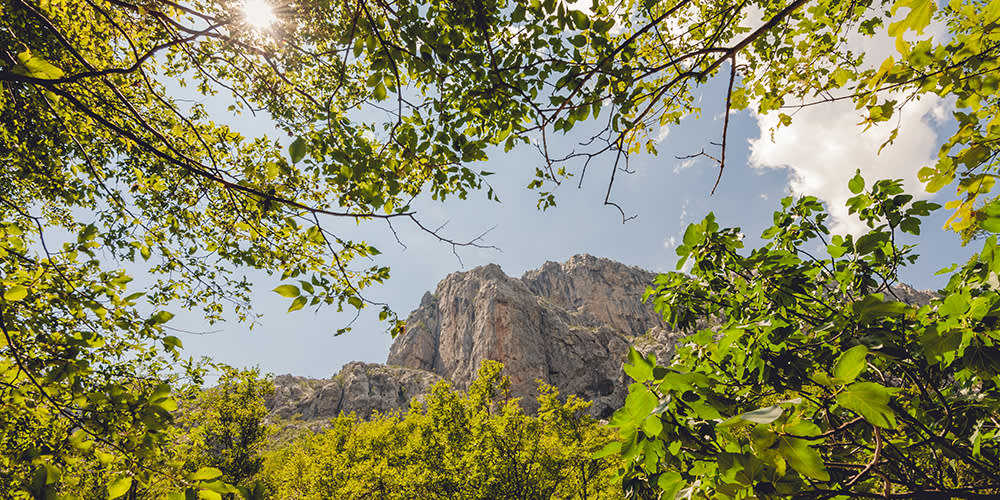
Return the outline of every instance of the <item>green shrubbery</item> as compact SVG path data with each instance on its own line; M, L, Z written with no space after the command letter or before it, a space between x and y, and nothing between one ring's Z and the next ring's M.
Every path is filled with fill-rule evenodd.
M487 361L466 394L454 391L446 382L438 383L422 404L415 402L407 412L377 415L364 422L353 415L336 418L324 432L305 434L268 453L262 477L270 489L267 496L276 499L402 499L603 499L622 498L620 487L613 478L617 469L615 459L593 459L591 455L612 439L613 432L583 413L589 404L571 396L563 403L554 387L541 385L538 416L527 416L506 393L507 380L500 375L501 364Z

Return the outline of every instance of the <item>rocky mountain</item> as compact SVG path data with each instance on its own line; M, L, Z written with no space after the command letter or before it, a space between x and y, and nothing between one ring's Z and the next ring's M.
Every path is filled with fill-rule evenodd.
M527 272L520 278L509 277L495 263L451 274L439 283L434 293L426 292L419 306L407 318L407 332L397 338L391 348L386 365L350 363L331 379L317 380L285 375L275 378L276 393L267 401L273 415L284 417L298 415L307 420L336 416L340 411L368 415L374 410L388 411L405 406L411 397L418 396L441 378L462 389L467 387L484 359L501 360L511 381L511 394L520 397L525 408L532 411L538 380L557 386L564 395L574 394L594 402L590 412L599 417L607 416L624 401L627 384L621 367L630 344L656 353L658 358L670 355L676 335L668 331L658 315L640 298L656 273L589 255L576 255L564 263L546 262L540 269Z
M658 314L641 301L641 295L656 275L647 271L587 255L579 255L562 264L550 262L518 279L507 276L497 265L493 264L450 275L439 284L434 294L425 294L421 304L407 319L408 331L391 346L387 364L435 372L464 390L484 359L494 359L504 363L513 395L521 397L525 408L531 410L538 380L554 385L564 394L575 394L594 402L593 413L605 417L624 400L626 386L621 366L630 344L645 336L657 341L644 343L659 346L661 356L670 351L673 336L667 332Z
M529 271L519 278L508 277L495 263L451 274L439 283L434 293L427 292L407 320L407 331L392 344L386 365L350 362L332 379L316 380L284 375L275 379L276 393L267 401L273 415L283 417L299 415L306 420L331 418L342 412L366 416L377 410L384 412L406 407L410 399L425 394L436 381L447 380L458 389L466 389L484 360L491 359L504 363L506 375L510 378L512 395L520 397L526 410L533 411L538 380L557 386L563 395L576 395L593 402L590 413L602 419L624 403L628 383L622 368L630 344L645 353L652 352L661 360L671 356L678 333L669 331L650 305L642 303L641 297L656 273L589 255L576 255L564 263L546 262L540 269ZM932 294L901 285L895 288L893 299L915 304L926 304Z

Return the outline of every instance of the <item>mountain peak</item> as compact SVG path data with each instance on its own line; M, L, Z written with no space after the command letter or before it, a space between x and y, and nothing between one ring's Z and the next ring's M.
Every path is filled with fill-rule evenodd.
M526 272L520 279L507 276L495 263L451 274L437 286L433 301L425 301L407 318L407 332L396 339L387 360L387 364L431 371L449 380L462 389L466 387L483 361L489 359L502 362L511 381L513 395L523 397L522 403L530 410L538 380L557 386L566 394L573 394L595 401L593 414L604 416L623 401L626 386L621 368L629 344L639 337L652 334L662 341L650 343L661 351L670 351L673 336L668 334L658 314L641 301L641 296L656 274L607 259L582 254L573 256L565 263L547 262L538 269Z

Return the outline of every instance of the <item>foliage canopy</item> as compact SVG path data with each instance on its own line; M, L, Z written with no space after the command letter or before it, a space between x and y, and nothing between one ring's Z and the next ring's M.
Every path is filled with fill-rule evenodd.
M263 269L287 281L275 291L291 300L290 310L326 304L357 309L375 305L396 334L404 325L387 306L373 302L362 292L390 276L373 249L335 221L414 225L451 246L481 244L451 240L424 227L409 205L422 192L437 200L491 189L477 164L495 147L532 143L541 151L541 167L523 174L544 208L555 203L554 188L573 174L582 180L594 158L611 158L606 203L614 206L613 181L632 154L656 149L649 132L696 110L696 87L728 68L727 108L780 112L782 125L809 100L852 99L870 124L888 121L905 102L929 94L956 98L956 132L941 147L938 162L919 171L931 192L958 181L951 227L967 236L1000 228L1000 203L989 198L997 168L997 30L1000 5L997 1L956 0L940 6L932 0L859 1L816 0L723 2L695 0L601 2L432 0L424 2L349 2L322 0L281 4L269 29L251 26L232 0L3 0L0 4L0 254L0 419L4 426L0 489L41 497L77 485L92 463L108 468L114 478L105 489L120 497L164 473L150 464L162 463L180 383L200 381L200 369L180 359L181 340L163 331L172 307L199 308L210 321L220 319L227 303L241 319L251 314L244 269ZM866 66L845 41L876 32L893 36L898 53L877 66ZM569 153L551 149L549 138L585 123L599 123L594 138ZM235 123L258 113L289 139L244 136ZM117 263L136 263L157 278L151 289L135 291ZM718 157L720 176L726 159L726 124Z
M308 433L270 452L262 477L269 487L268 498L282 499L377 498L390 500L427 499L622 499L620 487L614 480L615 458L592 459L592 454L613 438L613 433L582 412L590 405L572 396L562 402L555 387L541 385L537 417L525 415L514 400L505 395L507 382L498 362L486 361L465 394L457 393L444 381L436 385L423 403L415 402L405 414L375 415L367 421L359 421L354 415L337 417L328 429L316 434Z
M905 301L896 285L898 269L917 258L912 247L897 245L900 232L919 234L919 218L938 207L903 193L899 181L878 181L865 192L863 179L854 177L849 207L871 230L860 237L828 235L825 211L815 198L786 199L762 236L766 245L743 254L739 229L719 227L712 215L689 227L677 254L693 265L690 274L661 274L647 295L668 322L688 331L670 364L662 366L633 352L626 370L635 379L624 407L610 421L621 430L624 441L610 446L628 462L625 488L649 498L995 498L1000 492L1000 424L1000 351L996 326L1000 303L996 236L988 237L981 252L953 273L947 286L927 303ZM712 317L707 327L697 320Z

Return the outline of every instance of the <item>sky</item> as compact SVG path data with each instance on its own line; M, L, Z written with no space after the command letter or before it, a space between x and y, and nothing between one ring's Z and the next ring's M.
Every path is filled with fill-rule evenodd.
M624 224L618 210L602 204L613 158L591 164L582 188L570 181L557 189L557 206L543 212L536 209L537 195L525 188L542 160L537 150L526 146L509 152L493 151L483 168L497 173L489 178L501 201L487 201L484 193L475 193L467 200L452 200L442 203L420 198L413 205L424 224L432 228L445 224L442 234L457 240L467 240L489 230L483 241L497 249L458 248L457 257L449 246L409 225L396 223L403 248L386 226L374 223L333 227L354 239L364 239L384 252L376 262L392 267L390 281L369 291L369 298L386 302L403 316L416 307L422 295L450 273L497 262L508 275L516 277L549 261L563 262L575 254L586 253L659 272L673 270L677 260L675 249L688 223L697 222L712 210L721 225L740 227L747 236L748 249L757 244L781 198L790 194L811 194L838 208L849 194L845 184L858 168L868 181L880 178L902 178L913 193L923 193L914 175L920 166L931 164L937 146L948 131L944 102L916 102L904 111L901 131L894 144L875 154L889 129L875 128L861 135L858 112L850 105L816 107L796 114L792 125L769 134L774 118L745 111L731 116L727 167L715 195L709 194L718 172L714 162L675 159L708 148L721 137L724 89L718 81L703 87L701 119L691 116L678 125L660 131L659 155L634 158L632 175L618 175L611 196L633 219ZM171 324L177 328L211 334L180 334L188 355L207 356L237 366L258 366L267 373L329 378L347 361L384 362L392 340L373 309L356 320L350 333L334 338L333 331L352 322L353 313L337 313L333 307L285 313L289 300L270 291L281 282L264 275L250 275L255 284L254 309L262 315L255 327L233 322L209 326L190 314L179 314ZM942 229L946 214L941 210L925 222L918 252L924 258L902 274L903 280L921 289L943 287L945 277L933 275L937 270L968 258L975 245L960 247L957 236ZM858 224L835 207L834 230L857 232ZM569 149L583 133L557 139L557 145ZM943 203L948 194L933 198Z
M618 210L603 203L614 158L610 156L591 163L581 189L574 178L556 190L557 206L541 212L536 208L537 194L525 188L543 159L533 147L520 147L510 152L492 151L482 169L497 173L489 179L501 202L487 200L484 193L473 193L468 200L451 200L441 203L423 197L412 204L426 227L443 226L442 235L455 240L470 240L487 231L482 242L496 249L452 248L411 225L396 223L401 245L387 226L378 223L324 222L338 234L373 244L383 252L376 263L390 266L392 277L383 285L368 290L368 298L387 303L404 318L448 274L495 262L514 278L549 261L563 262L575 254L586 253L659 272L674 270L677 259L675 250L686 226L714 211L721 226L741 227L749 249L756 246L781 198L790 194L816 196L825 202L833 215L832 231L858 234L864 227L848 215L843 203L851 195L845 184L858 168L869 182L884 178L901 178L909 193L944 204L948 189L933 197L924 192L915 175L920 167L933 164L937 147L951 131L949 103L933 97L909 103L892 123L862 131L860 114L849 101L805 108L794 113L792 125L772 131L778 116L745 111L731 115L726 168L715 194L710 194L718 172L711 160L676 159L703 150L719 153L710 143L721 139L726 82L714 80L699 89L702 114L658 131L659 155L634 157L631 175L617 174L611 197L632 219L624 223ZM179 333L189 356L205 356L237 366L258 366L267 373L329 378L349 361L384 362L392 341L385 324L376 320L377 309L366 310L353 324L353 332L337 337L332 333L353 321L354 313L339 313L332 307L285 313L290 301L272 291L281 281L263 274L250 274L255 286L253 305L261 317L255 325L233 322L210 325L192 313L179 313L169 326L194 333ZM925 221L918 251L923 258L902 272L902 280L922 290L942 287L946 278L935 271L968 258L976 246L962 247L956 235L942 229L947 214L941 209ZM850 46L867 54L868 63L877 65L893 52L893 41L884 37L851 39ZM248 136L274 132L266 118L240 119L237 127ZM583 130L550 140L556 150L567 151L588 135ZM897 124L902 127L896 140L877 154L890 129ZM932 23L931 33L945 29Z

